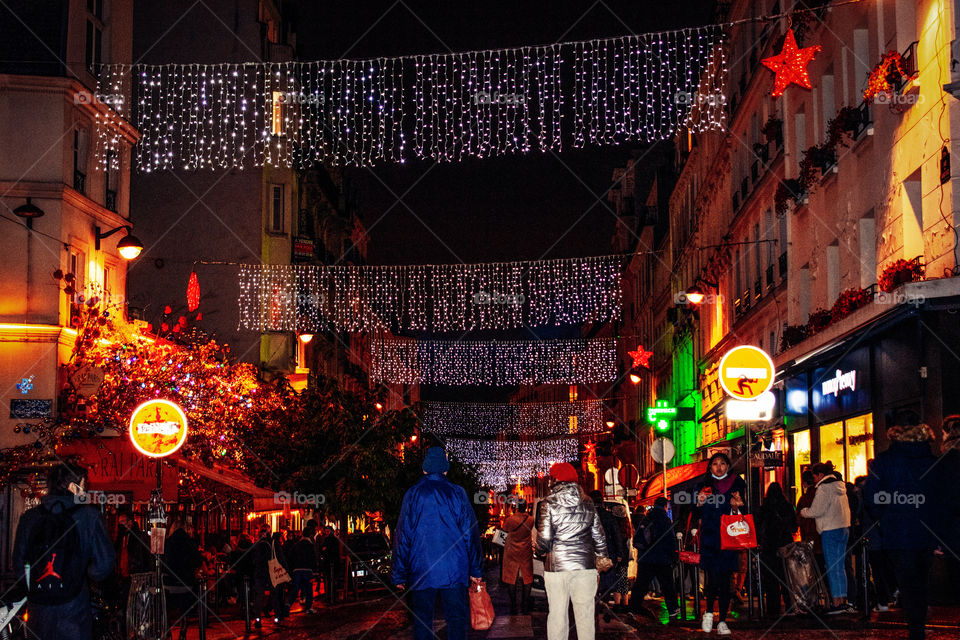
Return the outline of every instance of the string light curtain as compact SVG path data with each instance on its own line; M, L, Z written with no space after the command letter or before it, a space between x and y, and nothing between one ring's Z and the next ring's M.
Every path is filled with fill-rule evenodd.
M727 71L722 49L723 29L715 25L674 31L571 43L436 55L307 62L137 65L105 65L98 76L98 99L106 99L117 114L132 121L141 135L135 154L138 170L239 168L266 165L305 168L318 161L337 165L368 166L378 163L401 163L413 157L447 161L538 151L559 151L565 146L579 147L667 139L682 125L697 131L724 129L724 103L712 99L714 89L722 91ZM116 151L120 141L110 133L111 115L98 121L100 152Z
M579 324L590 321L600 323L621 317L621 256L596 257L520 262L453 265L363 266L245 265L240 267L239 327L257 331L373 331L378 330L443 332Z
M616 340L611 338L497 341L448 341L393 338L377 335L371 342L370 377L375 382L412 384L508 386L527 384L586 384L616 380Z
M505 489L519 481L524 481L542 474L547 474L552 463L566 461L576 461L578 457L578 438L567 437L543 440L525 441L480 440L451 438L446 441L446 451L450 456L475 469L482 485L499 490Z
M479 438L512 435L541 438L569 435L598 433L606 429L602 419L603 403L600 399L568 402L524 403L423 402L423 430L437 434Z

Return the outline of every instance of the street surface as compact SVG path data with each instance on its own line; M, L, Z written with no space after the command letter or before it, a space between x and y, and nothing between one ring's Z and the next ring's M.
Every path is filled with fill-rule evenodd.
M413 638L406 606L388 593L323 608L313 614L300 613L297 604L292 615L279 625L265 617L262 629L245 634L243 621L230 617L220 622L212 617L206 636L208 640L232 640L238 638L268 638L275 640L327 639L332 640L409 640ZM771 622L729 621L735 639L758 640L783 640L801 638L805 640L893 640L907 637L905 625L900 624L900 613L894 610L889 613L872 616L871 628L865 628L859 620L850 616L822 617L823 623L813 617L796 617L784 618L771 627ZM505 590L500 587L494 571L487 571L487 583L498 617L489 631L470 631L470 640L504 640L516 638L546 638L546 600L536 599L536 610L531 616L508 616L509 604ZM709 636L700 631L698 622L659 624L651 620L626 618L599 619L597 640L627 640L635 638L656 638L666 640L703 640L708 637L717 637L715 632ZM931 609L931 625L927 633L927 640L957 640L960 636L960 609ZM435 629L440 640L446 638L442 616L435 621ZM645 602L648 609L662 611L662 603L658 600ZM187 635L192 640L199 637L195 625ZM577 637L573 630L570 638Z

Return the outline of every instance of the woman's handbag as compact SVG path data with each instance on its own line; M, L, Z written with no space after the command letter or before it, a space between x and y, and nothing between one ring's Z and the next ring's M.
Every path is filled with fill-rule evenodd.
M700 564L700 553L693 551L679 551L679 559L681 563L690 564Z
M284 583L292 581L289 574L279 561L278 561L276 553L275 545L271 543L272 556L268 561L268 570L271 586L276 587Z
M596 568L600 573L608 571L613 568L614 564L612 559L604 556L596 555Z
M721 515L721 550L740 550L753 549L757 547L757 540L753 517L751 514L739 514Z
M495 616L494 610L491 599L483 581L472 582L469 589L471 624L472 628L476 630L484 630L488 629L492 626Z

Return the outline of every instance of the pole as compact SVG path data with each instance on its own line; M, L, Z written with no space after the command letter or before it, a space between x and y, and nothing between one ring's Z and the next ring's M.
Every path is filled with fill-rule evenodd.
M161 603L160 607L163 620L162 624L157 625L157 630L161 632L157 640L162 640L166 632L166 616L163 581L162 580L162 562L161 553L155 554L156 572L156 581L157 599ZM156 463L156 485L160 508L162 511L162 459L157 458ZM156 534L159 523L154 523L154 534Z
M746 428L746 474L747 478L746 487L745 508L748 513L751 511L753 487L752 470L752 439L753 431L751 423L747 423ZM747 552L751 559L748 563L748 616L750 620L754 619L754 564L752 558L752 550Z

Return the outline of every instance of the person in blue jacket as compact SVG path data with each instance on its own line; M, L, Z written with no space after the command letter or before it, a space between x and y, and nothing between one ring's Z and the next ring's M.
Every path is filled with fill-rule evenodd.
M431 447L427 452L422 466L425 476L405 493L394 539L392 581L400 589L409 589L414 623L414 637L418 640L434 639L433 625L434 611L437 595L441 598L449 640L466 640L469 611L467 588L471 581L480 582L482 569L477 519L465 490L446 479L449 464L442 447Z
M76 527L76 539L81 547L74 551L80 555L80 566L85 568L87 578L96 582L104 581L114 568L115 552L106 530L104 521L97 508L86 503L86 489L87 469L72 463L60 463L51 470L48 480L50 493L41 500L41 505L25 512L20 518L14 544L13 565L20 584L25 584L25 565L29 563L29 546L34 527L42 521L44 509L58 513L62 510L74 509L70 515ZM28 595L29 616L27 637L45 640L88 640L92 638L92 613L89 589L84 581L81 591L73 599L57 605L31 603ZM30 567L31 581L42 575L43 567Z

